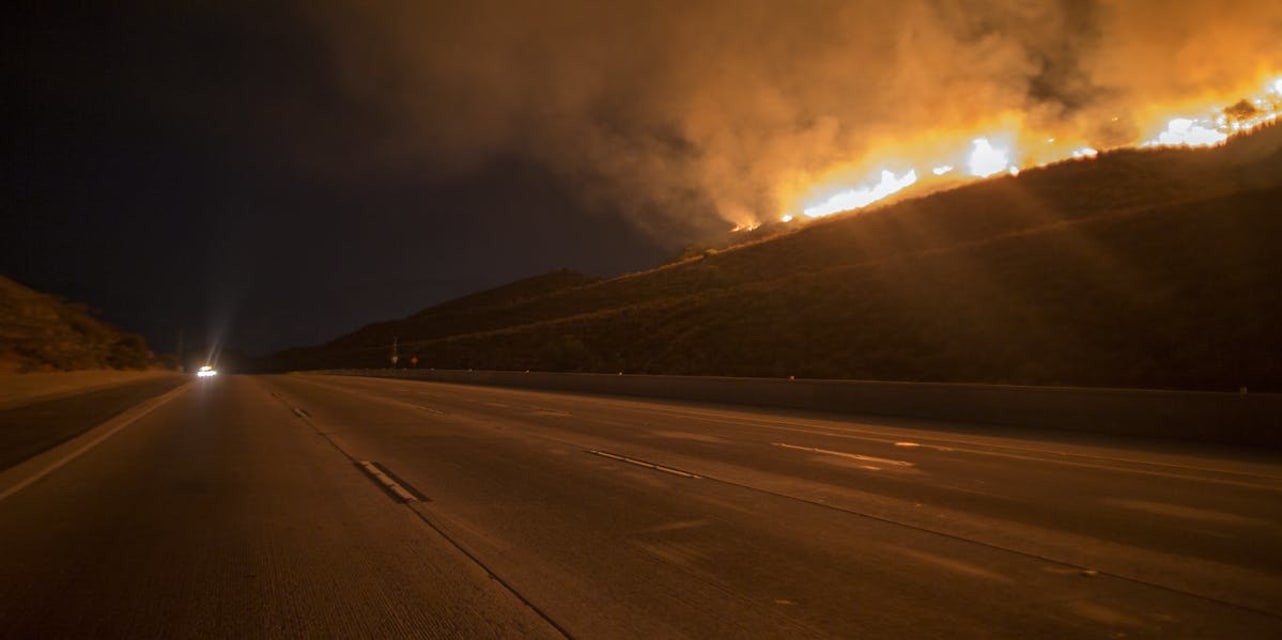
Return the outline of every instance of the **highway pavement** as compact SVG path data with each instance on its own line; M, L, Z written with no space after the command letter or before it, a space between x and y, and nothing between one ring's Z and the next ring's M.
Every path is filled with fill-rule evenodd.
M951 425L364 378L293 375L197 380L0 472L0 637L879 638L1282 638L1282 460L1275 453L1033 432L1009 433Z
M41 398L15 406L0 409L0 469L6 468L74 437L95 426L108 417L115 415L149 398L179 386L186 380L185 376L174 374L103 388L97 388L78 393L65 393L53 398Z

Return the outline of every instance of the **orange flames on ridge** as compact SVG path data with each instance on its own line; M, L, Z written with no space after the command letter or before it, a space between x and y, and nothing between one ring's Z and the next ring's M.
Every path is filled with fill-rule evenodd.
M1012 116L1000 125L979 129L976 135L935 135L937 139L953 138L952 151L939 152L928 162L890 162L867 174L867 178L851 187L849 179L853 169L867 163L858 163L836 168L814 179L812 185L784 197L790 207L780 220L786 222L801 218L816 218L866 207L921 183L934 183L936 187L1003 175L1017 175L1022 168L1038 167L1066 160L1095 158L1100 151L1082 140L1059 140L1054 136L1036 135L1023 129L1021 116ZM1178 115L1156 111L1148 116L1154 121L1145 138L1121 147L1207 147L1222 145L1231 137L1276 121L1282 116L1282 76L1269 80L1264 89L1254 97L1242 100L1224 108L1208 107L1224 101L1211 99ZM755 229L758 223L737 226L735 231ZM1200 108L1203 115L1186 115Z

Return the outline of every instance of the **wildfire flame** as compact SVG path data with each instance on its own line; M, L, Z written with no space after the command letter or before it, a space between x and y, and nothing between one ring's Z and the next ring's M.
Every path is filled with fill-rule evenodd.
M1159 134L1157 138L1146 142L1143 146L1184 146L1201 147L1218 145L1226 141L1229 137L1228 133L1206 126L1196 120L1188 118L1174 118L1168 122L1166 130Z
M987 138L976 138L973 142L974 147L967 161L967 166L972 176L983 178L991 176L1004 171L1018 171L1011 163L1009 149L995 148Z
M1027 136L1016 126L970 138L970 146L921 165L932 181L944 180L983 179L1005 174L1018 175L1021 164L1040 166L1071 159L1093 159L1101 152L1094 147L1080 143L1076 146L1058 143L1054 137ZM1181 115L1158 120L1161 124L1150 129L1157 133L1128 147L1207 147L1222 145L1231 137L1277 121L1282 115L1282 76L1270 80L1257 96L1198 115ZM898 172L885 168L874 171L857 186L831 185L810 190L810 194L820 194L809 202L782 216L781 222L790 222L799 217L816 218L863 208L881 201L919 183L918 167L901 168ZM1035 140L1036 144L1021 148L1016 142L1025 139Z
M882 170L879 181L874 185L845 190L831 196L819 204L803 209L802 214L811 218L824 216L843 211L861 208L902 190L916 183L918 179L916 170L909 170L900 177L888 170Z

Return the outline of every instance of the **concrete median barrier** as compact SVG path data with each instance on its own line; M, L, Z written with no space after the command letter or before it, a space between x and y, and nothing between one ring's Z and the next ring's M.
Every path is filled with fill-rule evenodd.
M884 416L990 425L1201 441L1225 444L1282 448L1282 394L1267 394L1012 386L965 384L679 376L490 371L365 369L324 371L316 373L395 378L528 389L666 399L871 416Z

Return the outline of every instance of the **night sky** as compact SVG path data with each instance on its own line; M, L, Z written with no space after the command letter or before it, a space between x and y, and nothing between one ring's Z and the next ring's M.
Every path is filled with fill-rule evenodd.
M114 325L144 334L156 350L172 350L180 328L189 346L208 340L254 353L327 340L368 322L399 317L440 301L508 281L566 267L601 276L651 266L671 253L616 213L574 197L563 180L524 158L495 154L467 168L449 172L421 170L413 156L396 157L376 169L344 166L370 161L368 147L394 136L371 110L346 98L336 84L332 56L295 15L201 9L178 10L159 3L66 11L39 7L6 27L5 41L19 50L5 54L8 134L5 144L3 250L0 272L34 288L88 304Z
M151 2L21 3L7 9L3 29L4 116L0 274L100 310L105 320L145 335L157 351L170 351L181 328L190 344L210 341L256 354L328 340L365 323L399 317L452 297L562 267L605 276L656 265L702 239L779 215L840 164L860 177L928 141L966 141L984 127L1013 122L1074 137L1101 148L1136 140L1146 106L1240 87L1282 66L1282 9L1275 0L1188 0L930 1L905 2L690 0L684 2L565 0L534 2L479 0L306 0L267 2Z

